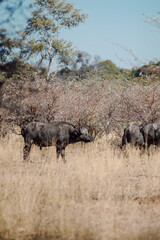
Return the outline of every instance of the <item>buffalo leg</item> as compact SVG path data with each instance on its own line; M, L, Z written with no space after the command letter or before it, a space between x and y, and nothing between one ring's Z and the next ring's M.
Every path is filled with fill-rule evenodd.
M57 147L56 149L57 157L57 163L60 156L61 152L60 148Z
M29 154L31 149L31 144L25 143L25 145L23 151L23 157L25 161L28 161Z
M122 138L121 149L124 150L125 149L126 143L126 136L124 134Z
M60 156L60 154L62 158L64 163L66 163L65 156L65 148L56 147L58 148L56 148L57 158L57 163Z
M65 148L61 149L61 156L62 158L64 163L66 163L65 156Z

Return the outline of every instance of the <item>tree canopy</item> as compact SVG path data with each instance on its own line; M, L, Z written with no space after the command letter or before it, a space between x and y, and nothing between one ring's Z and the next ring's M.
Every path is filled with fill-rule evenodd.
M24 28L21 32L17 32L15 27L16 35L8 35L8 28L0 29L0 34L1 38L0 43L0 61L3 63L17 59L25 61L32 59L34 59L34 63L41 67L44 62L47 68L47 79L49 80L50 75L53 65L53 60L59 63L61 67L66 66L70 63L75 60L76 52L72 45L72 43L60 37L61 29L70 29L77 26L81 23L85 22L87 16L86 14L82 14L80 9L74 8L74 3L69 3L65 0L35 0L30 8L31 12L28 11L28 19ZM10 13L12 16L16 8L14 4L14 7ZM22 1L20 1L18 7L20 8L22 5ZM7 23L10 25L10 22Z
M106 73L111 74L119 74L120 73L120 69L110 60L107 60L99 62L98 67L101 71L102 70L106 71Z
M56 57L61 64L65 63L71 59L75 53L71 43L59 38L59 34L62 29L70 29L77 26L82 22L84 22L87 16L86 14L81 14L81 9L75 9L73 3L68 3L64 0L35 0L33 10L30 18L28 19L27 24L25 31L26 34L25 47L23 50L24 54L29 57L34 55L38 55L39 59L39 64L41 64L44 60L48 62L48 73L47 78L49 79L54 58Z

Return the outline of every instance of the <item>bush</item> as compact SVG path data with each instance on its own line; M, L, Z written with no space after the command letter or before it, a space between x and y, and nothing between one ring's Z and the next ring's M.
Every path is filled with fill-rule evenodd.
M118 78L106 79L95 74L90 74L85 80L77 81L66 80L65 82L60 80L59 78L54 78L50 83L46 83L44 78L39 75L38 74L34 82L26 77L17 77L15 76L5 82L2 89L2 117L5 122L14 124L22 127L31 121L41 121L45 122L60 121L65 121L70 122L73 124L86 126L93 135L100 136L105 133L106 135L114 130L120 137L123 129L129 122L145 123L158 121L160 117L160 108L159 104L160 100L160 91L159 84L155 83L145 86L122 79Z

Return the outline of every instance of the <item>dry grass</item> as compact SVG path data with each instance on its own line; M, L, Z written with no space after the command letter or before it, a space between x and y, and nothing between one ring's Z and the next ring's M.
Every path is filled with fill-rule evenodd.
M128 149L126 155L117 149L113 149L104 139L83 145L77 144L67 147L66 152L67 164L63 164L62 160L56 163L55 148L45 149L41 151L34 146L31 153L31 158L32 162L27 163L23 163L22 156L23 141L21 137L12 135L7 139L1 141L0 146L0 239L20 239L71 240L108 240L112 239L117 240L155 240L160 238L160 151L158 150L149 156L133 149Z

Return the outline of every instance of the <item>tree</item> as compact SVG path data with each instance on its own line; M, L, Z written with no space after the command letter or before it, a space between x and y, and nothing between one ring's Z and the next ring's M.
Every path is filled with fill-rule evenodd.
M9 62L20 62L22 59L24 63L24 61L23 56L24 58L24 49L26 46L26 42L25 44L26 37L24 33L19 32L19 34L17 31L17 36L13 37L8 36L7 31L6 29L0 29L0 63L5 64Z
M44 60L48 62L48 70L47 79L48 81L50 76L53 60L56 56L60 64L65 63L71 59L74 53L74 49L72 47L72 43L68 42L63 39L59 39L59 33L62 29L67 28L65 29L70 29L77 26L82 22L84 22L87 16L86 14L81 14L79 9L74 9L74 4L68 3L64 0L35 0L33 7L34 11L32 11L30 20L28 18L27 25L26 30L25 30L27 38L25 47L22 53L28 57L28 58L36 54L39 58L39 64L41 64Z
M16 60L20 58L23 47L23 42L25 35L20 33L24 31L25 23L25 21L27 17L27 15L32 6L29 2L31 3L32 0L16 0L18 1L10 0L0 0L0 12L1 10L0 19L0 63L6 64L4 63L10 62L16 59Z
M90 65L91 57L92 56L88 53L83 51L77 51L77 55L75 61L73 65L73 69L76 70L81 69L85 67Z
M106 61L99 62L98 66L99 70L102 70L107 72L105 73L112 74L120 74L120 69L110 60L104 60Z
M7 34L6 29L0 29L0 63L5 63L11 61L16 58L17 54L16 56L16 49L17 51L20 47L20 41L18 39L14 38L11 39L11 38L7 36Z

